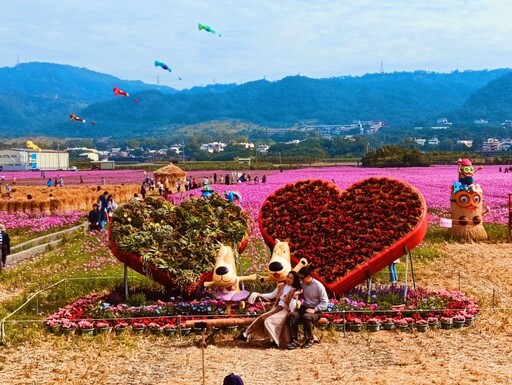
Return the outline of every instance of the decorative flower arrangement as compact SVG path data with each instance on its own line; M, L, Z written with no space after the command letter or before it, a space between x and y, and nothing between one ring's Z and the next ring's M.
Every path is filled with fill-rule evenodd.
M139 322L133 322L132 324L132 328L137 329L144 329L146 328L146 324Z
M424 208L419 193L409 186L397 180L386 178L368 178L353 185L342 193L335 184L326 181L312 179L288 184L271 194L262 205L259 216L259 227L266 243L272 246L275 239L288 240L292 251L297 259L304 257L317 268L315 272L329 283L334 282L381 251L392 245L410 232L419 222L424 213ZM366 228L372 228L371 232L360 231Z
M409 324L405 318L396 318L398 319L394 319L394 324L397 326L408 326Z
M424 319L420 319L415 322L417 326L418 325L427 325L428 323L428 321Z
M95 322L95 327L99 329L102 329L111 327L110 323L106 321L102 320Z
M150 322L147 326L148 328L153 329L160 329L160 325L159 324L154 322Z
M356 324L361 324L363 323L361 318L355 317L353 319L352 317L351 323Z
M67 330L74 329L77 327L77 324L68 320L64 320L64 322L62 324L62 328Z
M174 329L177 327L173 324L168 323L164 325L163 328L165 330L169 330Z
M466 318L463 314L458 314L453 317L453 321L460 322L465 322Z
M367 324L372 325L379 325L381 324L381 320L377 318L370 318L367 320Z
M152 266L168 274L172 279L169 285L185 293L190 291L203 274L210 271L215 261L219 243L231 246L235 251L249 233L251 220L249 213L215 193L207 199L187 198L177 206L172 205L162 199L147 199L143 201L131 201L119 207L114 213L110 238L116 247L140 257L146 266Z
M126 322L122 321L118 321L114 327L115 330L124 329L128 327L130 325Z
M439 318L442 323L451 323L453 322L453 318L452 317L443 316Z
M62 308L57 312L47 317L46 322L48 326L57 326L72 322L77 323L83 321L111 319L115 319L116 328L127 327L128 323L122 320L130 319L129 324L135 323L147 326L152 323L159 325L171 325L175 327L179 315L183 323L192 320L202 320L211 315L224 315L225 302L207 298L199 300L185 301L181 300L169 302L158 301L150 305L132 307L122 303L112 304L112 297L96 295L78 299L79 300ZM335 324L344 322L340 314L344 311L346 323L358 323L369 322L373 318L377 319L382 323L396 323L395 321L411 324L424 317L430 323L437 323L440 316L452 319L445 314L458 314L464 316L473 316L469 313L464 314L465 309L449 311L445 308L431 309L427 312L415 312L415 309L425 303L424 299L429 298L430 303L452 302L453 297L458 297L458 307L468 306L472 314L478 314L478 306L473 300L463 296L459 293L441 292L436 292L418 288L414 289L409 288L406 303L397 310L386 309L386 313L393 313L393 317L386 317L379 312L382 303L387 302L394 297L403 300L403 287L383 288L376 286L374 290L375 295L370 304L363 301L368 297L367 293L359 288L355 288L345 294L349 297L343 297L332 301L323 315ZM260 302L245 309L235 308L235 312L232 317L240 316L257 315L265 312Z
M87 320L79 320L81 321L77 322L77 325L79 329L92 329L94 328L94 324L91 322Z

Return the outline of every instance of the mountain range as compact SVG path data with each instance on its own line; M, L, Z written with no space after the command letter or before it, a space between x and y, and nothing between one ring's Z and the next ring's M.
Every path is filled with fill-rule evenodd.
M370 74L358 77L348 76L319 79L296 76L286 77L278 81L259 80L243 84L217 84L180 91L169 87L147 84L140 81L122 80L113 76L66 65L33 62L0 69L0 137L26 137L40 135L59 137L120 137L124 138L165 135L185 126L216 120L237 120L266 127L288 127L303 124L348 124L355 120L384 121L394 127L411 127L415 125L435 123L437 118L444 117L461 125L468 125L476 119L486 119L496 124L512 117L512 69L502 69L441 73L420 71ZM129 93L129 97L116 96L112 91L115 86ZM75 114L87 121L83 123L69 120L69 114Z

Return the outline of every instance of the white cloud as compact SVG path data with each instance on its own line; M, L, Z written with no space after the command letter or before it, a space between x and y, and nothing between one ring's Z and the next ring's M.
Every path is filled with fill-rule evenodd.
M14 66L18 54L21 61L46 61L84 67L127 79L137 79L154 83L158 75L161 83L179 88L214 82L225 83L255 80L265 77L272 80L299 73L313 77L327 77L351 74L356 75L378 71L382 60L386 71L422 70L443 71L506 67L512 62L512 24L509 20L512 10L512 2L505 0L457 0L429 1L390 0L240 1L136 0L113 1L81 0L71 2L63 0L10 0L0 3L0 66ZM197 22L211 24L223 37L197 30ZM153 66L154 59L164 61L174 70L171 74Z

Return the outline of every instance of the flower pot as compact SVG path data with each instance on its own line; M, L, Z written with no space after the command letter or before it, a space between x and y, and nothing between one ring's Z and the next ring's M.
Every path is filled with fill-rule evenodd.
M151 334L153 335L157 335L161 334L161 329L159 328L151 328L149 329Z
M402 332L407 332L409 330L409 326L408 324L406 325L401 324L399 325L395 325L396 328Z
M337 324L332 324L335 331L342 332L344 331L344 324L342 323L335 323Z
M60 335L60 334L62 330L62 324L57 324L59 325L53 325L51 326L47 325L47 328L49 332L56 335Z
M428 324L416 324L416 330L419 332L426 332L428 329Z
M182 336L186 336L190 335L191 331L191 328L181 328L181 334Z
M441 322L441 329L447 330L452 328L452 323L450 322Z
M71 335L75 334L76 329L74 328L62 328L62 334L65 335Z
M90 328L88 329L80 329L80 335L84 335L93 336L94 334L94 328Z
M112 327L105 327L101 328L96 328L97 335L98 334L104 334L108 333L112 331Z
M376 332L380 331L381 324L367 324L366 326L366 330L369 332Z
M169 329L163 329L163 334L166 336L175 336L176 334L176 329L172 329L173 328Z
M389 331L395 329L395 327L394 323L389 323L385 322L387 323L382 323L382 325L381 325L383 330L385 330Z
M452 328L462 328L465 324L465 319L464 321L460 320L454 320L452 324Z
M439 328L439 322L432 322L428 324L428 325L430 329L435 329Z
M145 328L136 328L132 327L132 332L135 334L143 334L145 330Z
M360 332L362 329L362 324L358 324L355 323L351 324L350 325L350 331L355 332Z
M224 329L225 331L229 333L230 332L236 332L238 330L238 326L234 325L235 326L226 326ZM199 332L195 334L200 334L202 333L202 329L199 328Z
M118 335L119 335L126 331L127 327L122 327L114 329L115 330L115 334Z
M465 326L471 326L473 324L474 320L474 318L473 317L469 317L465 319Z

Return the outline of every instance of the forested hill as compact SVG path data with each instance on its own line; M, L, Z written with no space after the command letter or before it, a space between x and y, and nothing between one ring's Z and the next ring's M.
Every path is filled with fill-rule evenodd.
M147 136L170 132L173 128L212 120L236 119L271 127L281 127L305 123L328 124L346 124L356 120L383 120L397 127L407 127L422 121L429 122L452 111L458 111L457 116L464 118L462 107L478 94L479 90L496 82L495 88L511 73L511 69L455 72L443 74L420 71L395 73L371 74L359 77L342 77L319 79L295 76L272 82L261 80L239 85L212 85L179 92L169 88L121 80L111 76L75 67L44 63L29 63L16 68L0 68L0 130L4 135L19 136L42 134L62 137ZM112 93L113 85L130 92L130 98L115 97ZM68 113L75 113L87 120L87 125L68 121ZM494 102L491 97L487 109Z
M458 120L472 121L481 119L491 121L491 123L501 122L512 119L512 73L509 73L490 82L476 93L470 96L463 105L463 106L452 113L453 119Z

